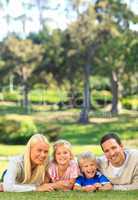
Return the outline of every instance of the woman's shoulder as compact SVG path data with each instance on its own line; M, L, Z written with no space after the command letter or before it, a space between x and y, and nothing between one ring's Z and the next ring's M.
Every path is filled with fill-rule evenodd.
M18 155L20 156L16 156L10 157L9 161L10 159L10 162L13 162L18 164L19 162L19 164L22 163L23 163L24 159L23 155Z

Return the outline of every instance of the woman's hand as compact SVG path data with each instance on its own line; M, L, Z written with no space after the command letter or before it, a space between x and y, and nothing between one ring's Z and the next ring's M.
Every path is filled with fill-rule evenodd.
M0 192L3 192L3 185L4 184L0 183Z

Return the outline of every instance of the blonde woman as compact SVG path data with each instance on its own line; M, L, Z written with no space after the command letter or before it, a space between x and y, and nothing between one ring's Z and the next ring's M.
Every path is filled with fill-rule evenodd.
M38 191L52 191L53 189L51 185L48 182L47 174L48 160L49 145L48 141L45 136L44 136L40 134L34 134L29 140L26 146L25 152L24 155L20 156L13 157L10 161L9 164L7 171L4 177L3 187L4 191L13 192L17 192Z
M74 158L71 149L71 145L68 141L64 140L58 140L53 146L53 159L51 163L50 162L49 170L48 170L51 181L54 184L51 184L54 189L57 190L62 190L66 191L67 190L72 189L73 186L75 182L75 180L78 176L79 172L79 168L77 162Z

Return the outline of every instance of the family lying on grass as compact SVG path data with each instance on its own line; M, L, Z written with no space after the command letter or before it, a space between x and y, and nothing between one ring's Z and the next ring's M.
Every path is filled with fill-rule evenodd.
M68 141L64 140L58 140L53 146L53 159L49 161L48 157L49 151L50 146L46 137L40 134L36 134L31 137L26 146L25 152L23 156L19 156L15 157L10 160L8 168L4 176L4 179L0 186L0 191L16 192L39 191L49 191L61 190L63 191L72 190L86 191L84 192L103 190L133 190L138 189L138 150L126 150L123 146L118 135L113 133L109 133L102 137L100 144L102 149L105 155L97 158L96 159L95 155L89 152L84 152L80 154L76 160L71 150L71 145Z

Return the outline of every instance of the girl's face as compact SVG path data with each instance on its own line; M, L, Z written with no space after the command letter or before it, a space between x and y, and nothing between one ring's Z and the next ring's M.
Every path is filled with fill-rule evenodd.
M39 165L44 164L44 163L48 158L49 145L45 143L42 141L38 141L38 142L33 145L32 144L30 155L31 162L33 166L35 166Z
M56 148L55 155L55 159L58 165L68 165L70 160L71 160L71 153L69 149L64 145L58 145Z
M85 159L86 160L82 160L80 164L81 170L84 174L86 178L93 178L95 176L97 168L96 161Z

